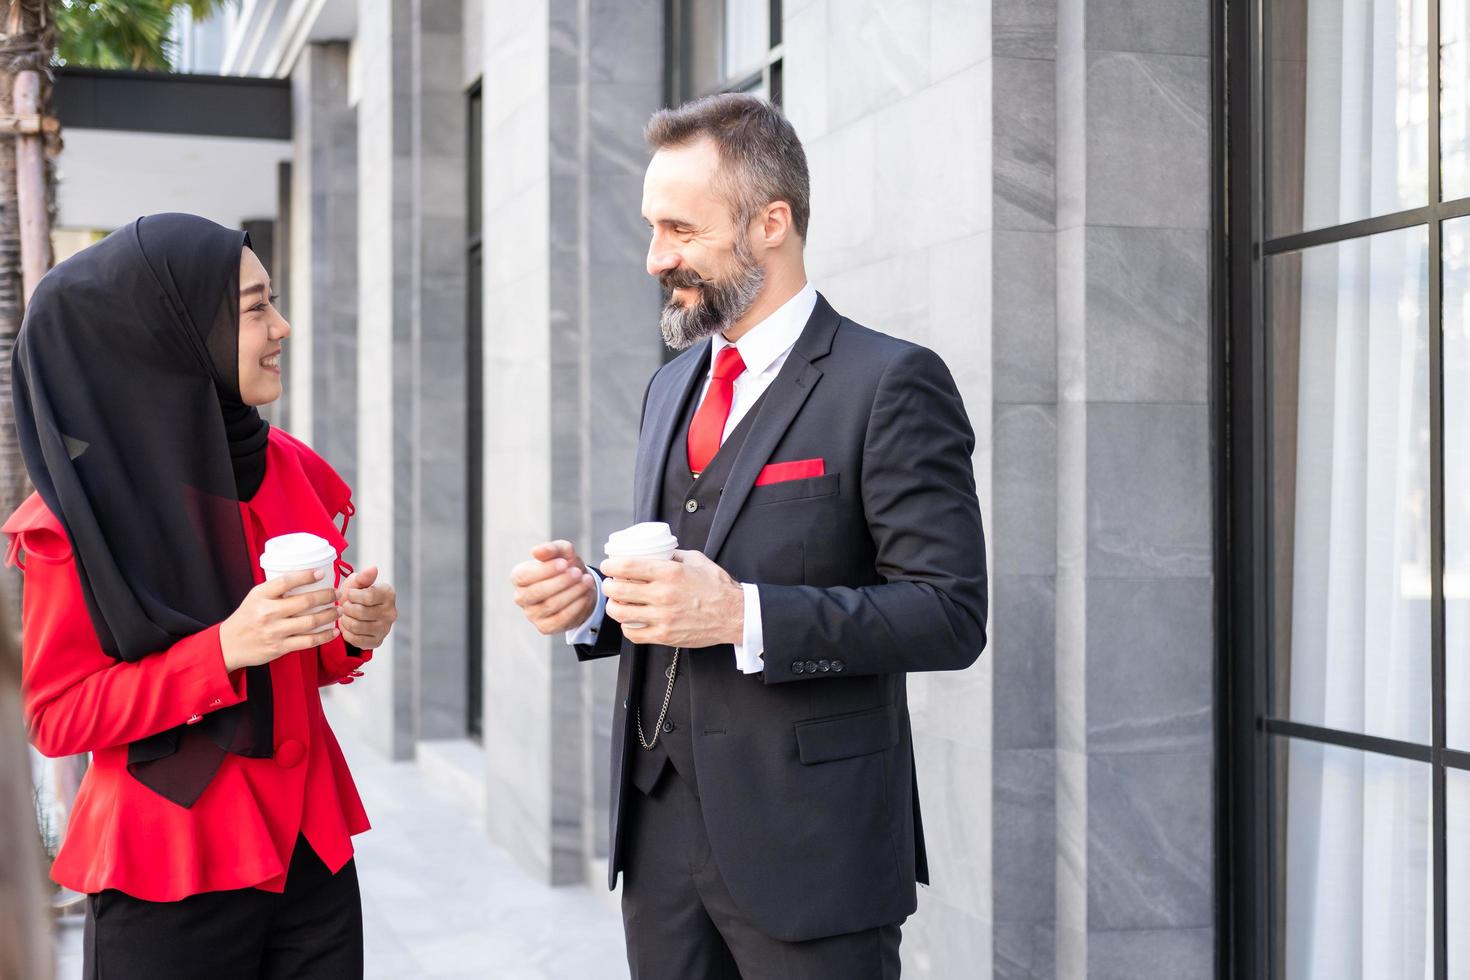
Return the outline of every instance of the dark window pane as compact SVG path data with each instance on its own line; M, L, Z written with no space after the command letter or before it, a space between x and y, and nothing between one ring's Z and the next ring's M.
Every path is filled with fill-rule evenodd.
M1423 743L1431 736L1429 441L1426 229L1417 227L1271 257L1268 263L1268 311L1272 364L1274 623L1274 713L1311 724Z

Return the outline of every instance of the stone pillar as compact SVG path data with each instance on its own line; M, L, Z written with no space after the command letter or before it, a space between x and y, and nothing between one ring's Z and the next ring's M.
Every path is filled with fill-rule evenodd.
M662 5L654 0L539 0L527 6L496 1L484 5L484 147L486 556L484 733L490 833L538 876L555 883L586 881L589 862L605 851L607 736L613 690L612 665L579 665L560 637L540 638L510 602L504 576L534 542L569 537L593 561L609 531L628 522L631 512L631 473L643 388L659 362L657 289L642 269L645 246L639 208L644 164L640 127L660 101Z
M290 430L322 454L351 486L356 486L357 427L357 138L356 111L348 102L348 45L344 42L308 43L292 72L293 104L293 154L290 233L291 293L288 313L294 333L287 346L287 398L292 406Z
M992 58L995 245L991 268L996 492L992 520L995 562L992 579L993 632L989 654L994 660L994 977L998 980L1063 976L1055 971L1055 928L1057 675L1055 621L1057 558L1057 381L1056 170L1058 157L1056 91L1056 10L1053 0L999 0L993 7Z
M1058 976L1208 978L1214 973L1213 632L1211 428L1209 423L1211 126L1210 5L1203 0L1183 4L1146 0L1061 0L1058 13L1058 573Z
M410 440L413 454L411 494L413 563L417 586L412 612L416 650L415 708L417 738L462 738L466 732L467 567L468 551L464 536L467 519L466 314L466 103L462 82L462 0L413 0L411 102L415 110L412 137L412 318L414 427Z
M457 0L419 0L410 4L363 0L357 36L359 196L358 501L357 564L376 565L397 590L401 618L392 638L373 667L373 682L361 685L363 699L351 698L373 714L367 730L393 758L411 757L416 739L463 733L465 551L461 532L464 522L464 258L462 253L464 192L463 106L458 97L460 4Z

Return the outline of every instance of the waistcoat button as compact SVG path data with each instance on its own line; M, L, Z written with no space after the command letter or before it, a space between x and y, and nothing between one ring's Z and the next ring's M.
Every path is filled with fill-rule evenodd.
M275 757L276 764L283 769L293 768L301 762L305 755L304 747L300 741L293 739L287 739L276 748Z

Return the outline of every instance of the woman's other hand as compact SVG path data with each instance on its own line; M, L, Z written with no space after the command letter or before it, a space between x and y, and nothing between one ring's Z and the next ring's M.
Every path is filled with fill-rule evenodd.
M337 597L330 587L300 595L286 596L292 589L321 583L321 572L307 569L270 580L253 588L240 606L220 627L220 641L227 671L269 663L288 653L319 647L336 638L339 633L337 629L314 630L332 623L338 618L339 611L333 604ZM320 612L310 612L321 605L332 607Z
M385 583L375 585L379 572L376 567L369 567L352 575L341 583L339 594L341 616L339 624L345 641L361 650L376 650L384 642L397 618L396 593L392 586Z

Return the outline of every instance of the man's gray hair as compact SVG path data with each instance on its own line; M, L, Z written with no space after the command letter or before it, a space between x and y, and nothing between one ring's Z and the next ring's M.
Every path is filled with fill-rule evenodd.
M779 109L765 99L740 92L708 96L674 108L657 111L645 125L644 136L652 149L683 146L708 137L717 145L721 163L718 181L721 193L728 198L738 225L745 228L770 202L783 201L790 206L794 228L804 243L810 214L810 183L805 151L792 126Z

